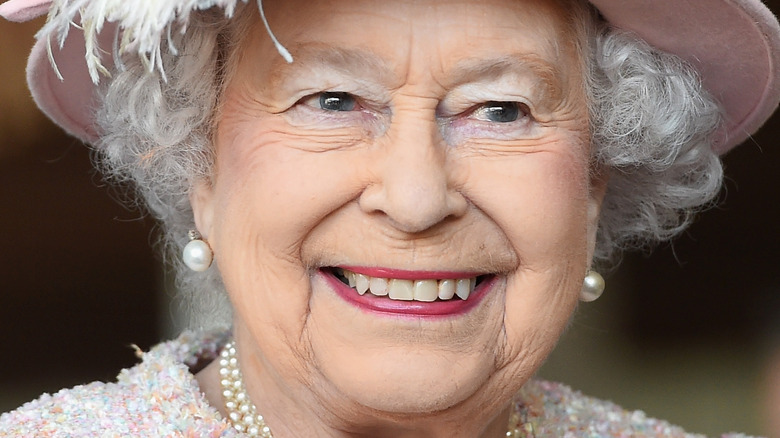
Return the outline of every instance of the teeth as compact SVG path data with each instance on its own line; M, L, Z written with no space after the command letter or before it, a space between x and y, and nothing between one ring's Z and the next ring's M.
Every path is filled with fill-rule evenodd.
M394 300L412 300L424 302L432 302L438 300L450 300L456 296L463 300L468 299L476 284L476 277L469 278L436 280L432 279L422 280L407 280L372 277L342 269L341 273L349 285L362 295L368 292L376 296L386 296Z
M455 292L457 296L464 300L465 300L469 297L471 290L470 291L471 283L471 279L458 279L456 282L456 288Z
M388 295L388 280L384 278L372 277L369 283L370 287L370 290L373 295L380 296L384 296Z
M413 281L409 280L392 279L389 284L389 298L396 300L414 300L414 290Z
M439 281L438 288L438 298L444 300L448 300L452 298L455 294L455 280L448 279Z
M369 278L362 274L355 274L355 287L360 295L363 295L369 288Z
M414 300L419 301L427 302L431 302L435 301L438 297L438 285L436 280L419 280L414 282Z

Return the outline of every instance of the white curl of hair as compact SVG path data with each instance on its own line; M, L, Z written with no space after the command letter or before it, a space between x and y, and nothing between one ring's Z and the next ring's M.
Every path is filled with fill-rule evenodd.
M717 104L703 88L694 69L677 57L656 50L631 35L606 29L598 33L591 55L588 89L591 123L591 139L595 161L608 169L609 179L600 217L595 256L597 261L609 261L620 250L642 247L671 238L689 225L695 214L710 204L721 188L723 174L721 160L711 149L714 134L721 122L721 113Z
M677 57L659 52L633 36L608 29L589 8L571 15L588 43L582 49L586 70L593 152L592 167L610 175L599 224L595 256L597 264L609 262L624 249L651 245L681 232L696 212L710 203L720 189L723 168L711 148L711 137L720 122L718 107L702 88L695 71ZM254 15L238 10L235 17L227 21L223 13L206 11L192 15L186 34L172 33L178 54L162 50L161 59L169 80L148 71L142 61L128 56L101 93L102 105L96 116L103 135L98 146L98 164L111 181L131 184L148 210L162 225L162 242L167 248L185 309L190 315L190 326L211 327L230 323L231 309L216 265L200 274L188 270L180 260L181 249L187 242L187 231L195 227L188 196L194 182L209 179L213 161L212 136L223 84L230 75L232 44L242 39Z

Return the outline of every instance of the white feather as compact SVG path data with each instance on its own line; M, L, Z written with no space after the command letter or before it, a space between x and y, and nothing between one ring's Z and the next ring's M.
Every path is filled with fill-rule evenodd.
M98 36L107 21L119 24L118 44L114 48L119 52L112 55L118 59L120 55L136 51L150 72L156 69L165 77L161 62L160 48L164 38L170 43L170 26L175 23L185 29L191 12L195 10L204 10L216 6L224 9L226 17L231 17L238 1L247 0L54 0L46 23L35 37L48 39L49 57L57 74L61 78L51 53L51 43L53 38L61 49L72 26L82 28L86 44L86 60L91 80L97 84L101 75L110 76L102 61L103 54L98 42Z

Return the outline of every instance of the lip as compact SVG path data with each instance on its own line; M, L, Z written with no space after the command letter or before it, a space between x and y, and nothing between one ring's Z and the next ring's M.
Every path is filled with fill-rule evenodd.
M498 276L492 275L481 282L470 295L467 300L452 299L454 300L429 302L394 300L384 297L378 297L368 293L360 295L352 288L342 282L332 273L325 269L320 269L318 272L342 299L366 312L409 317L443 318L465 314L478 305L496 283ZM478 275L464 272L428 271L403 271L381 268L355 268L346 266L342 268L366 275L377 276L383 275L387 278L408 279L467 278ZM390 275L388 274L398 274L403 276Z

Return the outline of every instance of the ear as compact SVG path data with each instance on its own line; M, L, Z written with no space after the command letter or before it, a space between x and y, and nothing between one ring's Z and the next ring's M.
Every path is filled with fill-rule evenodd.
M607 189L609 177L608 168L602 165L594 164L591 172L589 196L587 224L588 228L588 258L589 264L592 259L595 251L596 239L601 209Z
M214 190L209 181L202 180L193 185L189 197L190 203L193 211L195 226L204 239L208 240L212 229L214 216L215 202Z

